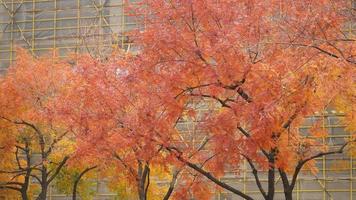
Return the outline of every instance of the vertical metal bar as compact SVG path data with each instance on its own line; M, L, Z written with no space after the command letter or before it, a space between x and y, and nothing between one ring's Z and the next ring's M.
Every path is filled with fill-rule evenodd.
M325 171L326 167L326 160L324 155L322 158L322 166L323 182L322 180L324 188L323 193L323 200L326 200L326 169ZM323 111L321 116L323 121L323 127L321 128L325 129L326 128L325 125L325 116ZM323 142L323 146L325 145L326 141L325 142L325 137L323 137L322 142Z
M353 198L353 153L349 153L350 159L350 166L349 164L350 170L350 200L354 199ZM352 134L350 131L350 140L352 140Z
M98 33L99 38L98 39L98 53L100 56L101 49L102 51L103 38L105 33L104 31L103 20L104 16L103 15L103 11L104 5L102 0L100 0L99 3L99 7L98 11L99 16Z
M33 53L34 53L35 47L35 13L36 5L35 7L36 0L32 0L32 37L31 48Z
M352 19L349 24L349 30L348 30L351 37L352 33L353 21ZM350 0L350 12L353 12L353 1L355 0Z
M54 27L53 30L54 28L53 33L53 50L57 49L56 48L57 32L57 0L54 0L54 17L53 21L54 19L53 25Z
M246 161L247 163L246 159L244 159L243 168L243 192L246 193L246 187L247 177L246 176L247 166Z
M80 51L80 42L81 44L80 40L81 41L80 37L81 38L80 32L81 26L81 19L80 21L81 13L81 9L80 0L77 0L77 34L76 45L77 45L76 49L76 53L79 53Z
M9 20L11 20L10 31L10 65L12 65L13 59L13 50L14 40L13 36L14 22L14 16L12 16L13 17ZM14 15L14 0L12 0L11 3L11 13Z
M49 200L52 200L52 195L53 197L52 192L52 185L49 185Z
M121 48L125 49L124 48L125 34L125 7L124 3L125 4L123 0L121 1L122 3L122 13L121 17L122 15L121 20Z
M300 200L300 188L301 190L300 185L300 181L298 178L297 182L298 180L297 187L297 200Z
M353 198L353 157L351 152L350 154L350 200L354 199Z

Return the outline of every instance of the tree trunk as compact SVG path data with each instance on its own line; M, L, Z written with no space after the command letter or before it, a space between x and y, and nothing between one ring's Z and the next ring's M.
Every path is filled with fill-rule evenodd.
M81 179L85 174L91 170L95 169L98 166L92 166L94 167L87 168L79 174L79 175L77 179L75 179L73 187L72 198L72 200L76 200L77 196L77 190L79 183Z
M20 191L21 193L22 200L27 200L29 199L27 193L28 188L29 184L29 178L31 171L32 170L27 170L27 174L26 174L24 182Z
M47 193L48 185L46 185L42 184L41 187L41 192L37 198L35 199L38 200L46 200L47 196Z
M292 193L293 195L292 191L293 190L286 192L284 192L285 196L285 200L292 200L293 198L293 197Z
M175 185L177 181L178 176L180 172L180 170L174 170L172 177L172 180L171 180L169 188L164 197L163 200L169 200L170 197L173 192Z
M274 149L273 149L269 156L268 161L269 161L270 169L268 171L268 187L267 200L272 200L274 199L275 189L275 154L276 150Z
M21 190L21 196L22 200L29 200L28 196L27 195L27 190Z
M24 182L21 187L21 191L20 189L22 200L29 200L28 196L27 194L30 181L31 171L32 173L31 164L31 158L29 146L29 143L26 139L25 141L25 145L24 152L26 156L26 173L24 178Z
M142 175L141 178L140 176L137 184L138 188L138 192L139 200L146 200L145 185L145 180L142 179Z
M139 200L147 200L147 197L148 189L150 182L150 169L148 165L148 163L142 164L142 163L140 160L138 163L138 172L137 183Z
M146 196L144 191L142 187L140 185L139 187L139 191L138 192L139 196L139 200L146 200Z
M47 172L47 168L44 166L42 166L41 175L41 191L39 195L36 199L37 200L46 200L47 196L48 182Z
M285 200L292 200L293 187L289 184L289 180L287 175L286 172L281 169L279 169L280 174L283 185L284 194L285 196Z

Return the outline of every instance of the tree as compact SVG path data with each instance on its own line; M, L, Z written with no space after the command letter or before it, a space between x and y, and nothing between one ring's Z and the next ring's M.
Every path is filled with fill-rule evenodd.
M133 38L140 51L135 54L115 53L104 59L99 59L86 55L80 55L71 61L73 70L65 93L61 93L55 110L60 113L75 134L79 155L86 155L110 165L114 162L120 172L128 176L128 183L136 188L138 199L147 199L150 183L150 173L153 168L160 167L170 169L188 167L184 184L193 186L176 193L181 199L186 198L190 191L196 197L207 198L207 190L203 182L207 180L245 199L254 199L247 194L220 179L228 168L238 172L242 160L247 159L262 197L267 200L274 200L276 176L280 176L283 183L285 198L290 200L298 175L304 166L314 170L313 162L316 158L332 154L342 153L353 140L346 141L334 149L328 149L318 141L323 137L317 123L307 138L299 132L298 128L302 123L304 117L329 107L337 97L350 97L353 103L354 91L345 91L344 87L351 87L355 79L354 40L342 32L342 27L349 19L346 1L278 1L273 0L259 1L183 1L174 0L170 1L143 1L142 6L132 8L145 24L145 30L136 33ZM205 135L202 142L186 141L185 134L179 126L185 119L201 129L198 135ZM268 181L265 186L260 180L260 173L267 170ZM197 104L212 104L204 114L198 109ZM177 175L173 175L171 183L175 183ZM166 194L172 195L171 187Z
M58 106L58 110L63 116L67 124L75 134L78 147L77 151L77 155L88 162L100 161L100 168L108 168L107 171L112 171L111 166L114 166L115 171L118 175L118 179L121 184L126 183L136 192L136 198L143 200L148 198L152 192L155 180L150 179L156 170L160 168L166 169L167 174L169 171L170 162L164 162L169 158L160 152L164 149L153 141L155 140L150 140L152 132L147 130L150 126L154 126L153 122L157 120L157 124L162 123L169 125L175 119L159 118L154 120L149 108L145 111L141 110L150 105L156 112L160 112L163 108L156 99L160 97L148 96L149 93L144 86L145 82L130 81L130 77L126 75L132 55L121 52L114 52L112 56L106 59L96 58L90 55L77 55L71 59L75 65L75 72L70 79L70 84L68 84L68 89L60 98L62 101L62 106ZM172 193L179 172L172 172L171 184L164 195L158 194L167 199ZM170 136L161 141L164 142L170 140Z
M154 89L152 96L161 96L159 102L166 105L175 104L176 108L168 111L170 117L179 119L187 101L215 101L218 111L211 111L207 117L205 126L209 132L208 155L216 155L202 166L202 159L189 159L186 155L186 151L166 143L161 143L165 150L175 155L178 160L223 188L245 199L253 198L219 179L227 167L237 167L245 158L250 166L257 185L263 198L267 200L274 199L276 176L281 176L286 199L292 199L292 194L298 175L303 167L313 167L312 162L316 158L332 154L343 153L346 148L354 139L346 141L335 149L328 149L317 140L326 136L318 131L308 133L315 138L304 137L297 128L302 124L304 117L323 110L332 105L336 98L345 98L346 94L345 89L354 86L355 62L354 38L343 32L343 26L351 19L348 1L276 1L272 0L260 1L142 1L142 7L132 8L145 24L145 30L141 30L134 36L136 45L140 46L140 51L134 60L131 68L127 74L136 77L135 81L140 81ZM155 125L152 136L158 146L162 139L170 136L172 132ZM259 175L261 169L267 170L269 180L265 188L262 184ZM351 104L355 103L354 90L348 90ZM147 103L147 108L156 113L158 109ZM170 126L174 127L173 119Z
M25 136L17 139L22 140L23 146L18 143L16 144L13 137L11 136L12 131L6 132L7 128L2 127L2 137L1 144L4 145L1 151L1 165L0 175L1 173L0 182L0 189L4 190L13 195L14 192L19 192L22 199L26 200L30 198L28 198L28 192L30 185L30 181L31 173L33 169L31 165L31 155L29 147L30 145L29 138ZM13 149L17 149L14 152ZM25 159L21 159L22 156Z
M67 76L71 70L69 65L60 61L58 57L51 55L39 58L34 58L24 50L18 50L16 64L10 67L6 75L1 78L0 87L0 104L1 108L0 115L1 131L8 131L9 139L12 143L8 148L15 152L15 159L8 161L15 163L15 169L3 172L14 174L10 179L20 178L24 181L18 182L5 181L5 188L20 191L23 199L28 199L27 190L28 190L30 178L38 181L40 188L40 193L37 199L40 200L46 199L48 186L56 177L69 158L69 153L67 148L69 143L67 139L70 130L63 127L55 112L58 93L64 90Z

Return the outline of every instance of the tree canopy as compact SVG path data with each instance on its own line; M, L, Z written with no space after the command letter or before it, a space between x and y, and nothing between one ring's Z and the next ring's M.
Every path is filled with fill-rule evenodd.
M76 54L64 59L46 57L35 59L21 51L16 63L1 80L0 101L1 108L0 117L2 123L12 123L12 126L24 125L40 139L38 144L42 155L41 169L45 176L42 182L52 182L46 167L47 155L68 130L75 145L74 157L89 166L119 174L115 176L119 182L137 192L138 199L209 199L215 190L227 190L244 199L250 200L255 199L240 188L220 180L228 170L239 176L242 161L246 160L250 168L261 197L267 200L275 199L277 176L282 180L285 200L290 200L299 174L304 167L316 172L315 159L324 156L343 153L352 146L355 127L355 59L354 38L342 29L353 18L347 0L299 1L283 1L267 0L263 1L197 0L184 1L176 0L165 1L145 0L129 8L131 13L145 28L132 33L132 39L138 48L137 52L114 51L106 57L97 58L87 54ZM321 141L329 135L318 120L306 135L299 128L307 117L332 107L346 110L345 122L352 136L333 148ZM23 134L22 129L10 140L0 138L2 146L6 147L16 140L18 134ZM63 156L55 167L59 172L69 157ZM267 183L261 181L261 172L267 172ZM45 137L50 146L46 147L40 137ZM162 179L168 187L158 186ZM51 135L41 136L42 131Z

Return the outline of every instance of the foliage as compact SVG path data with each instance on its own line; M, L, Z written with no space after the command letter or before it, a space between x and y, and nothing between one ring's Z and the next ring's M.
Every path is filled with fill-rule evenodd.
M140 50L128 74L139 80L144 80L147 85L156 87L153 95L160 96L159 102L167 106L175 104L167 116L172 116L176 119L182 115L182 110L187 110L186 102L213 100L219 108L208 113L205 117L205 129L209 134L209 142L203 155L199 153L192 158L187 157L192 149L178 148L173 142L166 146L167 151L175 155L177 159L222 187L246 199L252 199L238 189L230 187L218 179L229 169L238 169L242 160L246 159L253 171L257 186L265 199L274 199L276 175L281 177L284 186L285 198L291 200L296 178L303 167L307 167L315 173L314 159L325 155L342 153L351 140L333 149L328 149L319 141L328 135L325 131L321 132L317 125L310 133L311 137L306 138L298 131L305 117L330 107L338 98L347 102L338 104L355 105L355 98L354 84L355 80L354 39L342 32L343 25L351 18L345 12L348 1L272 1L155 1L148 0L142 2L142 6L132 8L136 13L144 15L145 30L137 32L134 38ZM351 127L354 123L354 106L346 106L348 113L346 118ZM268 170L268 183L263 187L258 174L261 169ZM164 137L174 131L163 130L155 126L155 138Z
M55 54L37 58L35 58L24 50L18 49L16 63L8 69L7 73L0 81L0 119L1 137L6 137L1 142L12 155L10 159L5 162L12 166L6 169L2 172L11 175L8 179L2 180L5 187L10 188L21 193L23 199L30 199L30 190L33 188L40 191L40 195L36 199L45 199L48 186L54 179L65 164L69 157L70 150L69 146L73 143L68 140L69 130L64 127L55 111L58 101L58 94L63 91L67 76L70 71L69 65L59 59ZM31 186L31 180L35 180L39 183L39 187Z
M82 170L74 167L67 167L62 170L61 171L57 178L55 183L56 189L60 192L69 196L72 196L73 192L73 186L74 182L78 179L80 174ZM96 193L95 188L96 190L96 178L94 174L89 174L81 178L81 179L78 186L78 193L81 198L90 200L94 197Z
M354 39L343 33L342 27L350 18L345 10L348 0L298 1L283 1L267 0L261 1L199 0L185 1L175 0L167 1L143 0L141 6L131 6L132 11L145 25L145 29L133 33L135 44L139 50L133 54L117 50L105 58L96 58L91 55L82 54L63 60L56 57L33 58L22 51L16 64L1 81L0 106L4 108L0 112L5 134L15 135L4 147L17 142L18 135L27 138L39 137L41 142L34 142L34 151L40 151L43 158L40 165L44 171L53 167L61 170L67 159L61 152L68 154L75 150L75 159L79 159L82 166L100 165L103 177L111 177L111 187L123 197L141 199L207 199L211 197L216 185L218 190L225 189L244 199L254 199L240 189L220 180L229 171L239 176L242 161L246 159L262 198L269 200L274 199L277 176L281 179L286 200L291 200L297 177L304 167L316 174L315 159L327 155L343 153L346 148L353 147L354 137L335 147L330 148L321 142L328 134L322 125L322 121L316 121L305 136L298 130L306 117L334 106L347 112L345 119L349 131L354 131L355 101L355 60ZM77 177L78 170L67 168L58 183L61 188L69 193L68 186L62 181ZM52 153L52 146L46 147L43 141L55 145L58 152L45 157L45 149ZM267 183L261 182L259 174L267 171ZM159 186L161 180L168 182L169 188ZM66 131L70 132L73 140L65 140Z
M148 1L142 1L142 6L130 7L145 24L145 29L134 33L135 43L140 50L134 54L116 52L104 59L96 59L83 54L76 62L76 73L70 90L64 98L69 101L65 105L64 112L69 123L75 128L81 153L100 157L110 163L110 158L115 157L119 167L129 179L129 183L137 186L138 195L148 186L146 177L141 177L153 166L160 165L166 168L188 166L186 170L199 178L182 178L184 184L193 186L180 190L178 198L188 198L190 194L206 199L208 189L199 183L209 180L247 200L251 197L219 180L227 170L239 171L242 160L246 159L251 168L261 195L266 199L274 199L276 176L281 176L286 199L291 199L297 176L303 167L316 172L314 159L325 155L341 153L352 140L334 149L329 149L319 141L328 134L316 123L309 134L314 137L305 137L298 131L305 117L328 108L339 97L350 96L353 104L354 91L344 89L351 88L355 78L353 39L342 33L342 28L349 16L343 13L348 1L340 1L336 4L332 1L252 1ZM188 122L204 136L200 144L189 140L181 125ZM263 187L258 174L261 169L268 172L268 183ZM195 106L205 104L210 101L214 106L202 112ZM187 134L195 135L194 131Z

